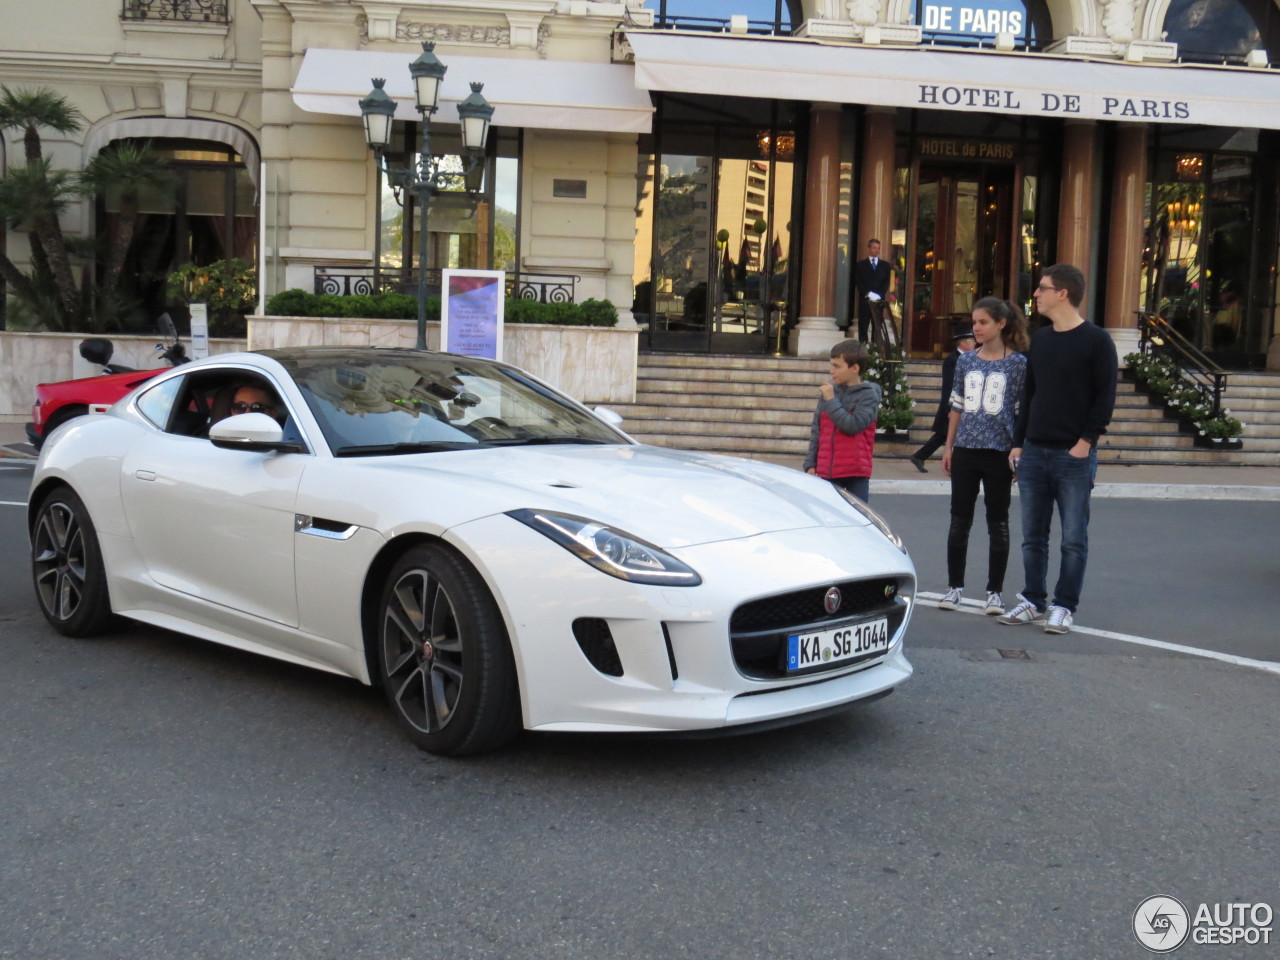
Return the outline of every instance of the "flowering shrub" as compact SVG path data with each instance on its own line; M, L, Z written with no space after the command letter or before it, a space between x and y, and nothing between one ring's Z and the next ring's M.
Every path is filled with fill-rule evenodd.
M868 365L862 379L879 384L882 390L882 397L877 426L881 428L907 429L914 423L914 403L905 374L905 366L901 349L890 345L883 356L877 344L868 344Z
M171 273L166 280L169 298L184 305L203 303L208 305L210 336L243 336L245 331L244 316L254 309L257 301L257 280L255 267L245 260L234 258L199 266L189 262Z
M1137 383L1154 394L1162 397L1169 408L1175 411L1179 418L1193 425L1200 435L1217 439L1229 439L1241 435L1245 425L1224 408L1215 417L1211 401L1203 389L1185 376L1173 360L1164 353L1130 353L1125 359L1129 369Z

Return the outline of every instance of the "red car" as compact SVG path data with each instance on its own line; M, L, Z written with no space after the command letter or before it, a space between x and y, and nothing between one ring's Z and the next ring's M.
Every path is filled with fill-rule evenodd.
M140 384L164 371L167 367L139 370L109 363L114 346L106 338L89 338L81 342L79 354L87 360L104 368L104 375L66 381L37 384L32 422L25 424L26 435L37 451L52 430L69 420L85 414L104 411ZM160 357L174 366L189 360L169 318L166 314L160 321L161 330L172 341L167 348L159 344Z

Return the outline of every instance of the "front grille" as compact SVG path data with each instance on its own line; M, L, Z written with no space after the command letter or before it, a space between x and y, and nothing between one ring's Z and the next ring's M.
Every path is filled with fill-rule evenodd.
M738 607L733 613L730 623L731 634L781 629L786 630L859 616L884 607L901 589L903 584L899 578L888 577L828 584L751 601ZM824 597L832 585L841 591L842 603L836 611L829 614L824 607Z
M735 663L743 674L754 679L770 680L848 668L862 660L845 660L829 666L818 666L797 674L786 672L787 636L798 632L828 628L874 617L886 617L890 637L900 629L906 614L906 604L898 597L903 588L910 586L908 578L887 577L828 584L751 601L737 608L730 620L731 646ZM826 613L824 598L831 586L839 587L843 601L833 613ZM870 660L884 655L878 652L861 659Z

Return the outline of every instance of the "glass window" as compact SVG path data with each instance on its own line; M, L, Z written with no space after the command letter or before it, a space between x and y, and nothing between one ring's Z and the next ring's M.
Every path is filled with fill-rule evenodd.
M162 430L166 429L173 403L182 384L183 377L173 377L144 391L136 401L138 409L153 425Z
M391 352L372 359L320 355L302 356L285 353L275 354L293 375L335 456L364 456L543 443L626 443L620 434L512 368L475 359Z
M690 30L704 29L720 33L733 15L745 15L748 19L750 31L756 33L790 33L804 21L804 14L799 0L650 0L647 6L655 12L655 25Z
M166 160L178 179L176 190L167 193L145 188L139 196L134 238L124 265L119 291L122 303L135 305L137 325L151 328L155 316L168 309L167 278L171 271L187 264L205 265L236 258L255 265L257 258L257 192L249 171L231 149L221 144L169 138L144 141L153 153ZM100 247L107 248L121 225L122 199L119 190L108 190L98 206L97 225Z
M440 269L502 269L513 274L519 271L518 236L520 190L519 131L495 129L491 134L491 155L467 175L455 130L438 133L433 125L430 142L445 176L443 186L427 203L427 261L428 285L438 290ZM400 188L393 179L379 175L379 241L378 264L384 275L383 285L402 288L416 284L418 260L418 197ZM399 148L388 154L388 163L394 170L417 164L419 154L407 145L418 143L418 124L398 125L396 135L402 138Z
M1274 50L1278 31L1278 16L1273 2L1243 2L1239 0L1171 0L1164 26L1168 41L1178 44L1178 54L1185 60L1200 61L1242 60L1251 51L1257 49Z

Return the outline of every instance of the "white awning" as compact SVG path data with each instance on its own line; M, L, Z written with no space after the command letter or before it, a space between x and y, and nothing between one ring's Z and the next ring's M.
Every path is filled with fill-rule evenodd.
M627 37L635 53L636 86L649 90L739 96L1050 117L1280 129L1280 73L1264 69L1098 62L1054 55L926 48L901 49L830 44L803 39L700 36L627 30Z
M449 55L445 60L448 70L441 88L441 112L436 115L446 122L456 122L455 105L470 93L469 82L484 82L483 96L495 107L495 126L638 133L651 130L652 106L648 94L636 88L630 65L460 56ZM384 52L322 49L308 49L291 92L295 103L305 111L359 117L358 101L367 96L372 88L371 78L386 78L386 93L397 101L397 119L417 120L409 65L421 52Z

